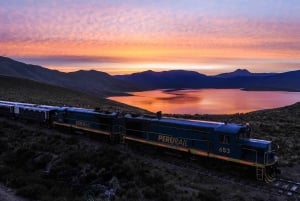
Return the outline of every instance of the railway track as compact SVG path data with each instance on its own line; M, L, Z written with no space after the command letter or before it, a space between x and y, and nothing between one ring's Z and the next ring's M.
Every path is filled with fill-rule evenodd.
M270 184L272 188L276 189L279 194L285 194L289 196L294 196L292 195L298 196L299 200L300 198L300 181L298 182L290 180L279 178L276 179L276 180L271 183Z

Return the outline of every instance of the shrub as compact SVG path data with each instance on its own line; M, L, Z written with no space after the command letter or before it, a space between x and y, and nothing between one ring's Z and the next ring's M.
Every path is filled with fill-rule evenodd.
M48 189L44 186L39 184L34 184L26 186L25 186L17 190L17 195L20 195L26 197L30 199L36 200L40 198L42 194L47 194Z

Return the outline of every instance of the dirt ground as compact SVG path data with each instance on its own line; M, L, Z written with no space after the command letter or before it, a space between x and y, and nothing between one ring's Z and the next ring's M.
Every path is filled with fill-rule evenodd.
M300 164L297 164L291 167L287 167L281 168L281 176L287 179L295 180L300 182Z
M0 200L3 201L27 201L27 200L16 195L15 196L15 192L13 190L6 187L0 184Z

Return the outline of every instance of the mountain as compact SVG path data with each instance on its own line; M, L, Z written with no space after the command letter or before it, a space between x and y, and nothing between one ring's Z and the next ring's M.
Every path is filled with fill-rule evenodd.
M0 74L16 77L20 77L54 85L60 86L102 97L125 94L125 92L155 89L173 89L192 88L196 89L207 88L217 88L221 89L230 88L242 88L246 90L272 90L295 91L300 91L300 70L283 73L252 73L245 69L239 69L233 72L220 74L215 76L207 76L194 71L178 70L173 70L160 72L148 71L126 75L120 75L112 76L106 73L94 70L86 71L81 70L76 72L66 73L48 69L40 66L26 64L4 57L0 57Z
M65 73L54 70L52 70L35 65L26 64L4 57L0 57L0 74L9 76L18 77L34 80L40 82L51 84L68 88L103 97L108 96L114 95L121 94L128 91L136 91L140 89L134 85L117 79L113 77L106 73L97 71L80 71L69 73Z
M250 72L246 69L238 69L232 72L219 74L214 77L228 78L239 77L258 76L266 76L275 75L278 73L252 73Z
M280 73L273 75L262 77L257 77L254 81L253 79L252 83L250 79L251 85L247 86L249 90L255 90L259 89L268 90L268 89L273 90L292 91L300 91L300 70L296 70L298 71L293 71L282 73Z
M221 89L228 88L242 88L246 90L272 90L295 91L300 91L300 70L283 73L252 73L247 70L239 69L235 71L230 73L221 74L214 76L207 76L196 72L190 71L177 70L167 71L160 72L148 71L126 75L118 75L114 77L117 79L135 84L135 85L143 87L149 89L176 88L174 89L187 88L192 88L196 89L203 88L217 88Z
M137 85L149 89L173 88L205 88L213 86L216 87L219 85L220 80L212 77L209 77L203 74L197 73L199 72L180 70L174 70L159 72L155 72L150 70L144 72L129 74L131 75L119 75L113 76L120 80L136 84Z

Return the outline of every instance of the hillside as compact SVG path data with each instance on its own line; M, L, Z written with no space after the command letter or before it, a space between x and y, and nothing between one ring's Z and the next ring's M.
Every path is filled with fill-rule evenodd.
M141 89L132 84L116 79L108 74L103 72L95 71L83 71L83 70L75 72L67 73L60 72L55 70L52 70L39 66L22 63L5 57L0 57L0 75L5 75L15 77L19 77L37 81L50 84L64 87L87 93L101 97L124 94L125 92L138 90Z
M89 108L93 108L97 107L104 110L125 111L145 112L144 110L113 101L72 90L65 88L47 84L45 84L30 80L0 75L0 100L5 100L34 103L50 105L71 106Z
M273 194L258 190L252 186L266 186L250 180L243 183L235 183L229 180L198 174L212 171L206 169L207 163L203 164L201 160L196 164L186 159L179 159L172 155L164 155L160 151L144 152L144 147L133 147L125 145L113 145L104 142L104 138L96 138L94 134L89 137L84 135L71 135L67 132L60 132L54 129L48 129L11 120L0 118L0 181L16 191L17 195L25 197L31 200L50 201L58 201L63 200L70 201L93 200L128 200L133 201L137 200L154 201L209 200L213 201L230 200L241 200L245 201L258 200L297 200L284 194ZM299 134L300 128L300 103L290 106L276 109L253 112L245 114L225 115L200 115L192 116L176 115L181 117L220 121L225 120L243 123L248 122L252 125L254 137L262 139L273 139L280 147L278 154L283 177L295 180L300 178L300 155L299 150L300 138ZM221 166L217 166L217 170L233 168L228 164L223 162ZM241 168L241 174L246 173ZM237 177L237 181L242 179Z

